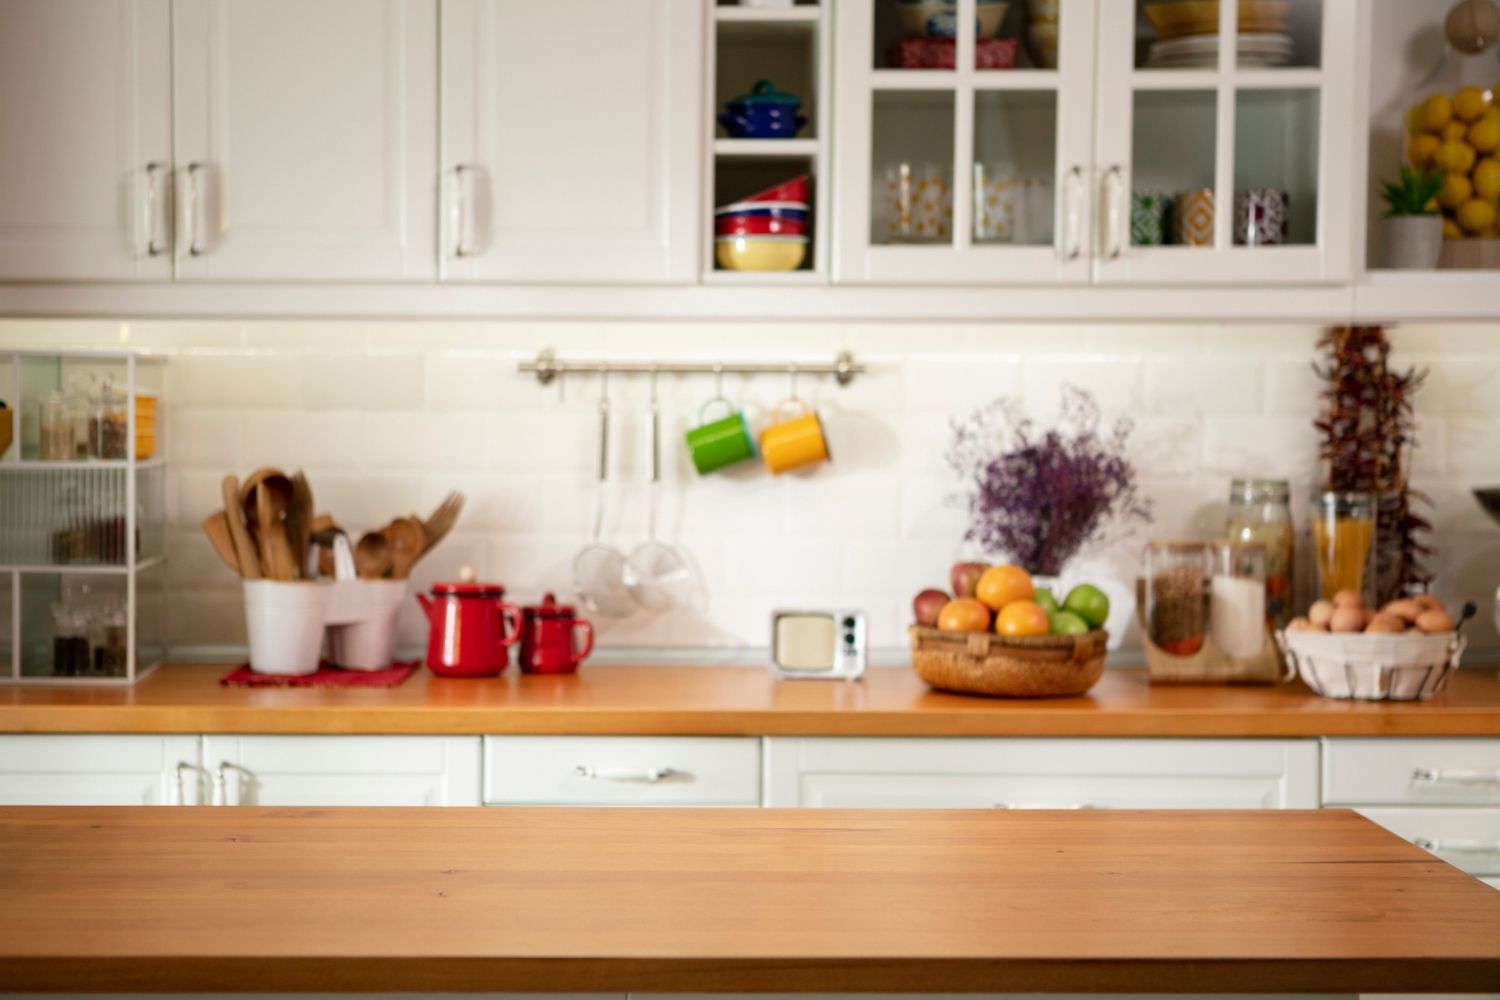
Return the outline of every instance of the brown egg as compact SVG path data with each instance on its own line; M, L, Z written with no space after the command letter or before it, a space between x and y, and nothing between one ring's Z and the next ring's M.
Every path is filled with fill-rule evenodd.
M1350 633L1362 631L1366 623L1368 613L1361 607L1342 606L1335 609L1329 625L1331 631L1339 633Z
M1401 633L1406 631L1407 623L1404 619L1396 615L1379 612L1371 618L1365 629L1369 633Z
M1389 602L1380 612L1381 615L1388 615L1397 617L1408 623L1414 622L1425 609L1422 605L1411 599L1400 599Z
M1336 608L1351 607L1364 608L1364 601L1362 595L1358 592L1351 589L1343 589L1335 593L1332 599L1332 603Z
M1416 627L1424 633L1435 633L1452 631L1456 626L1452 618L1446 611L1441 609L1434 609L1423 612L1416 620Z
M1413 596L1410 600L1417 604L1424 610L1442 610L1444 605L1432 594L1425 593Z
M1312 624L1326 629L1334 614L1335 608L1332 602L1325 600L1320 600L1313 603L1308 610L1307 618Z
M1291 620L1286 626L1286 630L1290 632L1303 632L1316 630L1307 617L1300 616Z

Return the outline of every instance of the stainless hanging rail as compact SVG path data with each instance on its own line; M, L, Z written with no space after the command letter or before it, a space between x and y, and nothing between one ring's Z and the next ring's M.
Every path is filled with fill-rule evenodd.
M518 366L520 371L534 373L541 384L547 384L560 375L571 373L589 374L610 373L643 374L767 374L832 375L840 385L847 385L855 375L866 372L865 366L855 361L850 351L839 352L833 363L696 362L617 361L597 360L559 359L549 350L543 350L534 361L522 361Z

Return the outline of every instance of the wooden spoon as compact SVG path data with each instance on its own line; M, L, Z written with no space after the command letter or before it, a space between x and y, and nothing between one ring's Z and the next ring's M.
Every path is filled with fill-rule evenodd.
M407 579L412 566L421 555L425 547L425 540L422 524L418 519L407 517L398 517L381 530L390 552L392 578Z
M379 579L384 577L390 572L392 563L390 552L384 535L378 532L366 532L357 542L354 553L357 575L363 579Z
M243 578L249 580L260 580L262 576L260 557L250 536L242 514L243 508L238 479L233 475L227 475L222 482L222 494L225 504L224 512L236 553L238 570Z
M277 510L274 491L263 483L254 493L256 504L256 520L258 527L262 561L272 579L287 582L297 579L292 547L287 535L283 515L285 509Z
M218 510L206 517L202 523L203 530L208 537L215 551L223 561L236 575L240 575L241 571L229 520L224 510Z
M292 496L286 517L286 534L289 540L293 558L295 573L298 578L305 578L308 573L308 562L311 545L311 524L313 517L313 497L309 482L303 472L299 470L292 479Z

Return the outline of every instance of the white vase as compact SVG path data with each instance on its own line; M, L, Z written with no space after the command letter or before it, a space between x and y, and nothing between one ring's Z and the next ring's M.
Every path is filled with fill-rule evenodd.
M1435 269L1443 246L1442 217L1435 214L1386 217L1381 224L1381 235L1386 267L1396 269Z

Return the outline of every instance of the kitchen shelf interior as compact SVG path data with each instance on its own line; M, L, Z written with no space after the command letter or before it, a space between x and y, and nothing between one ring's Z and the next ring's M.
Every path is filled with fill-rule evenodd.
M1279 192L1285 195L1285 244L1315 244L1317 240L1318 194L1317 179L1319 120L1319 92L1312 90L1239 90L1235 96L1235 150L1234 189L1236 198L1256 197L1258 192ZM1239 230L1244 221L1237 201L1235 211L1235 243L1246 242L1246 234Z
M1293 68L1319 67L1321 59L1323 8L1321 0L1238 0L1235 36L1235 57L1230 64L1240 69L1274 66ZM1217 68L1222 21L1219 3L1176 3L1159 0L1137 0L1135 30L1135 67L1174 72Z
M875 173L872 184L871 243L877 246L900 243L952 244L953 151L955 130L955 92L916 90L911 91L879 91L873 94L872 157Z
M807 118L807 123L794 138L817 138L819 105L818 20L758 21L721 21L716 26L716 47L714 95L715 136L729 137L730 133L716 120L726 103L751 92L758 80L769 80L781 91L795 96L801 101L800 114ZM758 140L769 144L779 141L773 138Z
M977 243L1005 243L1025 245L1051 245L1053 241L1054 195L1058 117L1056 92L1044 91L975 91L974 100L973 240Z
M1064 28L1057 3L977 0L975 69L998 72L1050 69L1049 55L1054 62L1058 35ZM896 69L911 72L942 73L955 61L953 34L956 26L954 16L932 4L909 3L902 0L875 0L871 63L873 69ZM933 63L944 63L940 70Z
M714 205L719 206L729 204L770 188L803 174L809 175L809 206L818 205L816 163L815 155L793 155L779 156L767 154L751 157L717 156L714 165ZM795 273L814 271L816 264L818 243L821 237L822 222L811 208L807 220L808 250L802 263ZM770 280L776 272L769 273L762 277L756 272L735 272L722 270L715 265L715 271L722 275L748 276L756 273L758 280Z
M128 576L103 574L33 572L0 574L0 596L6 597L0 616L0 643L4 643L0 669L8 673L13 665L19 669L12 679L24 681L78 679L128 681L132 652L129 642ZM133 656L138 669L158 663L165 658L165 565L159 563L135 575L136 632ZM9 619L17 602L20 610L18 659L10 645L15 632Z
M1191 212L1191 221L1183 223L1202 245L1212 245L1214 228L1220 213L1214 211L1216 155L1216 92L1210 91L1140 90L1133 94L1132 141L1132 194L1170 198L1172 216L1179 212ZM1152 228L1132 225L1132 241L1138 243L1156 243Z

